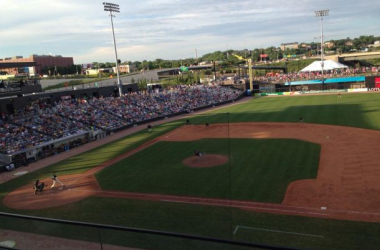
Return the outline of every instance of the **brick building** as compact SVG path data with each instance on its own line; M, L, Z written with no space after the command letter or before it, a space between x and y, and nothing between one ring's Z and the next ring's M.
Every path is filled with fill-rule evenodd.
M0 59L0 63L19 62L34 62L38 65L36 67L22 68L24 69L15 68L3 69L4 72L5 70L8 74L15 75L21 73L27 73L31 75L37 74L41 74L41 69L45 67L66 67L70 66L74 64L73 57L63 57L59 55L54 56L50 55L39 55L33 54L35 55L32 55L28 58L24 58L21 56L17 56L10 58L6 58Z
M299 46L298 42L294 42L296 43L282 43L280 47L282 51L285 51L287 49L298 49L299 47Z

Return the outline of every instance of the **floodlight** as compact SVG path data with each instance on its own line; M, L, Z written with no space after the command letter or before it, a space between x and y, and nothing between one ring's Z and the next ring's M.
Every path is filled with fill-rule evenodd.
M110 12L111 23L112 29L113 38L115 54L116 66L116 70L118 83L117 84L119 88L119 95L122 96L122 84L120 80L119 68L119 64L120 60L118 60L117 52L115 35L114 31L113 18L113 12L119 13L120 11L119 5L111 3L103 2L104 7L104 11Z
M329 10L317 10L319 11L315 11L315 13L316 17L320 17L321 23L321 66L322 76L323 78L324 70L324 61L323 63L324 57L324 52L323 29L323 17L329 15Z

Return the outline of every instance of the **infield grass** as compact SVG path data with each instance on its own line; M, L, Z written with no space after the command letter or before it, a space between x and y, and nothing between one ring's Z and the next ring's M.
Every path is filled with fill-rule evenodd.
M225 198L231 198L230 190L232 193L232 199L261 201L262 202L282 202L286 190L290 182L302 179L315 179L318 170L320 149L319 145L297 140L287 139L203 139L198 141L182 142L159 142L97 173L96 176L101 187L105 190L112 190L145 193L154 193L202 197ZM227 163L220 166L205 168L194 168L183 165L182 161L194 155L194 149L211 154L225 155L231 159L231 164Z

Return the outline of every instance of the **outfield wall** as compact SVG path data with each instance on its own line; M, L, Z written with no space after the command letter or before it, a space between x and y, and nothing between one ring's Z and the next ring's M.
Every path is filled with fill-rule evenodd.
M290 95L301 95L314 94L333 93L342 93L365 92L371 92L380 91L380 88L358 88L354 89L340 89L320 90L301 91L283 92L277 92L265 93L261 93L258 95L263 96L267 96Z

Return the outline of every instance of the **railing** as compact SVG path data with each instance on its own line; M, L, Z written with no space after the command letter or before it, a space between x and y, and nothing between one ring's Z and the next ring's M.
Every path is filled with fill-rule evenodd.
M193 250L195 245L201 246L199 249L220 249L220 247L238 247L233 249L240 249L239 247L245 247L243 249L273 249L296 250L300 250L297 248L293 248L267 245L248 242L217 238L170 232L135 228L92 223L72 221L68 220L54 219L15 214L0 212L0 218L2 223L0 225L1 229L9 229L13 231L19 231L12 228L22 224L24 229L30 224L29 230L33 230L30 233L46 235L48 237L53 235L60 238L62 238L53 231L59 232L60 227L71 226L78 227L82 230L72 230L77 232L75 239L78 244L78 240L95 243L101 250L105 244L113 244L112 240L108 240L106 231L111 230L115 233L118 232L131 233L139 237L145 237L149 238L153 236L149 242L153 249L157 249L155 245L162 245L162 241L169 240L168 243L169 244L170 239L177 239L184 240L183 244L190 244ZM42 246L44 242L39 241L40 249L44 249ZM4 249L14 249L16 248L1 247ZM43 223L53 223L53 225L46 225ZM21 219L24 223L16 223ZM89 231L93 234L85 236ZM54 238L55 244L57 244L57 238ZM64 238L70 237L67 233ZM43 226L47 226L48 230L43 228ZM83 232L78 234L78 232Z
M118 85L114 82L109 81L111 80L107 80L106 83L103 79L103 81L87 83L76 85L58 88L54 89L44 90L46 92L58 92L75 90L88 89L92 88L96 88L112 86L116 86Z

